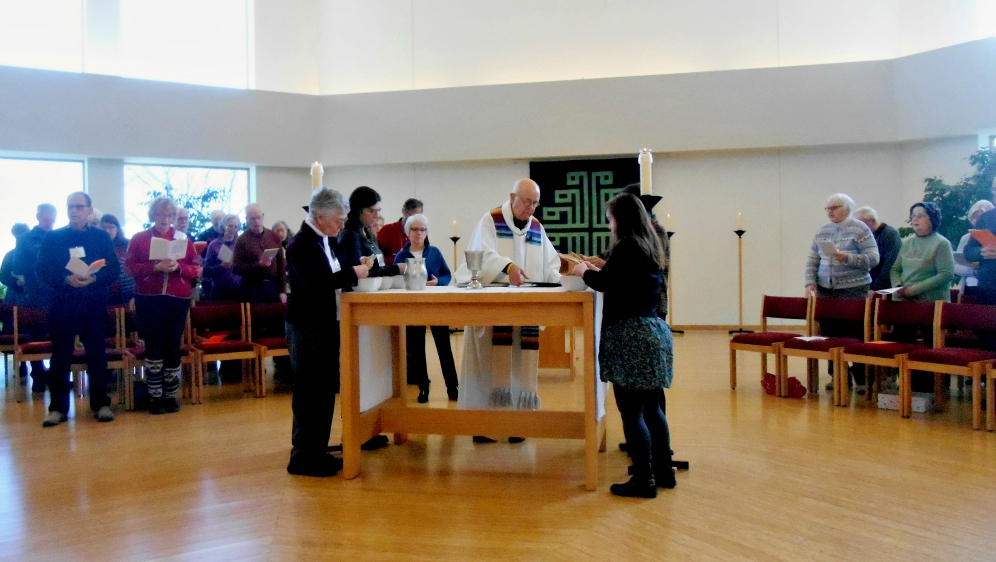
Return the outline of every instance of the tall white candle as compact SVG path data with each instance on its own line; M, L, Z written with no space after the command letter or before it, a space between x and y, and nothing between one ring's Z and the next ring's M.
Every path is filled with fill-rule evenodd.
M665 221L665 230L669 232L673 232L673 224L672 217L670 214L666 214Z
M322 185L323 175L323 167L320 163L316 161L311 166L311 176L312 190L318 189Z
M652 186L652 165L653 159L650 149L644 148L640 153L638 158L640 169L640 191L641 195L652 195L653 191Z
M735 230L744 230L744 220L743 213L738 211L736 221L736 226Z
M452 224L452 237L457 237L459 236L458 231L458 224L456 220L454 220Z

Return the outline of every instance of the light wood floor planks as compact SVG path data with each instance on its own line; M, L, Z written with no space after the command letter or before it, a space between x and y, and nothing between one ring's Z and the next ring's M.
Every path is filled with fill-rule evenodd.
M291 477L284 471L290 446L290 396L284 393L261 399L242 397L234 387L208 391L206 403L166 417L124 412L112 424L98 424L84 412L66 426L42 429L43 403L18 403L6 388L0 428L0 560L948 560L996 560L996 434L970 430L970 403L953 400L945 414L915 414L910 421L871 407L833 408L825 391L816 399L777 399L760 390L757 354L741 354L740 388L729 390L725 333L691 332L676 339L676 373L668 409L675 451L692 465L690 473L679 473L677 490L664 490L655 501L611 497L607 485L624 479L628 459L615 448L622 436L617 411L609 404L609 451L600 457L600 490L585 492L582 441L529 440L522 444L474 445L468 437L412 436L407 444L365 454L362 477L353 481ZM579 383L546 381L541 390L546 408L580 408L582 393ZM448 407L438 366L434 364L431 407ZM802 362L792 363L791 375L802 375Z

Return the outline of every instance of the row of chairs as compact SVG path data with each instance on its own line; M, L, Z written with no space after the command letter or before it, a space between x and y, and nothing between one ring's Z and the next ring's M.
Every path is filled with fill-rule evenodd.
M996 353L987 349L986 334L996 333L996 306L963 303L894 301L877 298L863 300L765 296L762 308L761 332L738 334L730 340L730 386L735 390L737 381L737 351L761 352L762 378L767 371L767 353L776 357L776 394L786 397L788 388L788 357L801 357L807 360L807 379L810 392L818 392L818 360L832 361L834 365L834 405L849 406L848 365L854 362L868 366L869 390L867 400L875 400L886 368L898 369L900 414L908 419L912 413L912 393L911 374L914 370L934 372L935 406L942 411L945 403L942 386L945 374L972 378L973 429L981 429L982 409L981 384L984 378L991 380L996 372ZM863 328L863 338L825 337L818 332L822 322L844 322L860 324ZM805 335L768 330L768 319L801 320L805 322ZM987 386L987 395L990 406L986 416L986 429L996 431L996 386L990 382ZM921 342L897 341L898 335L918 332L932 334L932 347Z
M192 307L187 319L181 350L181 364L187 384L181 384L182 397L195 404L201 404L205 365L214 361L242 360L243 384L258 397L266 396L264 365L265 358L288 355L284 329L285 305L281 303L265 304L203 301ZM136 312L128 306L108 307L107 368L118 374L118 388L125 390L119 396L129 410L134 408L135 398L133 379L141 376L145 358L145 347L138 334L138 320ZM28 335L46 329L47 313L41 309L11 306L0 303L0 323L13 328L11 333L0 335L0 350L5 356L13 355L14 372L18 373L22 363L51 359L53 345L48 341L31 341ZM77 347L72 372L77 394L82 396L86 390L84 375L86 368L84 351ZM21 378L15 374L16 385Z

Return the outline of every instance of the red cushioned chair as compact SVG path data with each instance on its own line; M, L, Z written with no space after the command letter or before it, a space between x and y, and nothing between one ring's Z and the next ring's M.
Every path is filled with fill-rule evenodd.
M123 306L110 306L107 310L107 333L105 354L106 354L107 369L116 373L119 403L123 402L127 404L126 379L130 378L134 359L124 346L123 312ZM81 397L85 394L86 386L84 379L84 373L88 368L84 349L77 347L74 352L73 359L70 369L75 385L77 395Z
M0 324L2 324L2 333L0 333L0 353L2 353L4 361L5 382L9 374L7 363L7 357L13 355L16 347L15 342L15 337L13 331L14 309L14 305L4 302L0 302Z
M945 331L996 331L996 307L978 304L962 304L937 302L938 313L934 333L935 348L910 351L902 368L900 388L905 390L901 395L903 417L909 417L911 413L912 392L910 383L912 370L935 372L935 402L943 408L944 394L941 383L944 374L972 377L973 398L972 419L973 429L977 430L981 428L982 410L981 383L983 376L996 360L996 352L968 348L946 347ZM996 419L993 415L994 408L990 405L987 417L987 429L993 432Z
M860 363L873 366L900 369L911 351L927 348L923 343L912 343L889 341L882 338L888 327L916 328L933 331L934 326L935 302L894 301L881 299L875 301L875 316L873 341L846 345L840 354L840 360L835 363L835 388L841 388L839 405L847 407L850 403L849 395L843 388L847 388L848 363ZM880 369L868 369L869 383L867 397L869 401L876 400L880 381ZM900 394L904 391L901 385Z
M28 341L24 334L33 332L47 327L47 312L43 309L37 308L14 306L14 343L15 347L13 367L15 374L20 373L20 365L27 362L47 360L51 358L53 347L51 341ZM16 384L20 384L20 376L15 376Z
M203 373L206 362L233 360L243 360L243 381L246 392L255 392L259 382L259 354L257 345L249 341L246 323L246 305L239 303L231 303L206 306L191 307L188 319L188 336L191 348L196 352L199 372ZM197 379L202 381L200 374Z
M764 295L761 317L761 331L756 333L737 334L730 341L730 387L735 390L737 381L737 351L748 351L761 353L761 379L767 372L767 354L773 354L777 356L775 345L791 338L798 337L799 333L781 332L768 332L767 327L767 319L772 318L798 320L804 320L806 327L806 334L810 335L811 317L811 299L804 297L781 297Z
M286 303L267 303L265 304L248 304L247 324L251 342L255 343L258 347L259 353L259 377L257 383L257 397L266 397L265 358L270 357L285 356L289 355L285 334L285 327Z
M819 360L838 361L838 355L846 345L868 341L872 299L859 300L824 298L816 298L813 305L812 324L810 333L819 336L819 321L836 321L860 323L864 329L862 339L843 337L831 337L811 340L805 337L795 337L776 344L779 357L776 372L781 397L787 395L788 375L787 370L789 356L804 357L807 361L807 377L809 392L818 392ZM842 386L834 382L834 405L838 404L840 399L838 390Z

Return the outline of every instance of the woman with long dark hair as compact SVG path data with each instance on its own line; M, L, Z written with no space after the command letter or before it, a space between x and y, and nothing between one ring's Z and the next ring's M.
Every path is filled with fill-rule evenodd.
M604 294L599 360L602 381L613 382L615 399L622 418L624 432L633 464L633 475L628 482L610 486L612 494L629 497L656 497L658 487L673 488L677 484L671 462L670 436L666 418L660 407L662 389L669 387L673 376L673 348L671 330L657 312L666 261L663 248L639 199L632 194L622 193L607 202L606 211L612 237L612 244L603 267L599 269L587 261L574 267L574 275L582 277L587 285Z
M135 281L126 270L125 265L129 240L125 237L118 218L111 214L104 214L100 220L100 227L111 237L115 252L121 267L119 279L110 286L109 304L113 305L120 304L129 304L134 296L135 286Z

